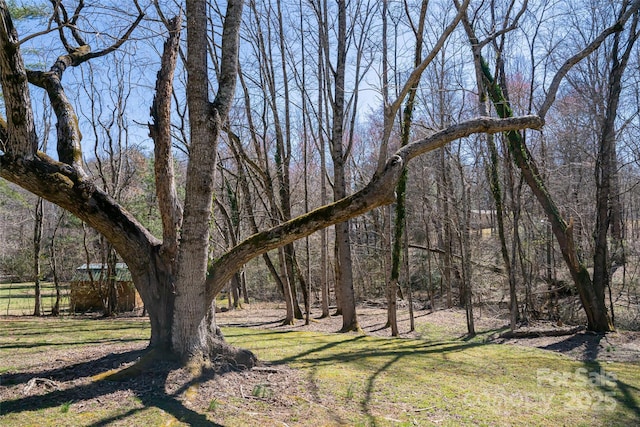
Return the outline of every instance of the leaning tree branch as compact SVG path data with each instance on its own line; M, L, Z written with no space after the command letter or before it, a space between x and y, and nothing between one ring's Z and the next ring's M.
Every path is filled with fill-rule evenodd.
M68 165L57 161L39 151L32 159L18 158L5 155L0 157L0 177L17 184L28 191L49 201L68 211L101 233L111 242L127 264L135 266L145 262L145 257L152 248L160 244L159 240L150 234L137 220L106 193L79 175Z
M18 35L11 18L6 1L0 1L0 78L7 117L7 129L8 137L7 141L2 141L5 153L28 159L33 158L38 148L38 141L35 126L35 122L31 105L28 83L24 62L20 52Z
M76 66L80 64L80 63L97 57L101 57L109 54L119 49L130 37L133 32L139 25L145 15L137 0L133 2L137 8L138 14L135 20L129 27L125 33L114 43L110 46L101 50L94 52L90 52L82 58L82 61L72 65Z
M640 9L640 0L636 0L622 16L612 25L606 29L596 38L582 50L570 58L566 60L555 75L548 89L544 102L538 111L538 115L543 119L555 100L557 92L562 81L572 67L592 53L612 34L623 30L625 24L630 17Z
M429 53L426 56L413 70L400 90L396 99L389 105L385 107L384 115L388 118L392 118L396 115L412 88L419 82L423 72L432 62L460 21L465 16L470 0L464 0L462 4L457 6L457 11L456 15L449 25L444 30ZM382 145L379 151L380 155L378 160L377 171L381 171L384 166L383 155L386 154L392 129L393 120L389 120L383 131Z
M59 31L67 25L60 25L62 26L51 27L41 31L29 34L30 35L26 36L19 41L20 46L30 40L34 39L41 36L49 34L49 33Z
M61 1L55 0L50 0L53 8L52 19L56 22L59 35L59 38L65 49L68 53L70 50L70 45L65 35L64 30L65 27L70 26L68 16L65 8ZM60 15L62 14L62 20Z
M123 36L110 46L97 52L92 52L90 47L79 36L74 38L81 45L76 48L70 46L68 42L64 37L64 30L60 29L61 40L67 49L68 53L57 58L49 71L28 71L27 74L29 82L46 90L57 119L57 147L58 157L61 162L73 167L78 175L85 175L82 165L81 134L78 123L78 118L71 103L66 95L62 82L62 77L67 68L77 66L93 58L104 56L118 49L130 36L134 30L145 16L137 1L135 3L138 13L136 20L131 24ZM54 7L54 18L60 27L69 26L74 29L83 4L81 1L70 21L63 6L56 3ZM61 11L63 15L63 20L58 16Z
M59 1L51 0L54 6L54 12L53 17L59 28L59 37L69 55L73 55L78 49L88 45L78 29L77 25L85 2L80 1L77 6L71 19L69 19L66 9ZM136 18L129 26L123 35L118 38L112 45L98 51L92 53L90 49L84 51L84 55L74 55L75 62L71 65L76 66L91 59L104 56L117 50L126 42L145 16L144 11L137 0L132 1L136 8L137 14ZM71 46L64 34L64 28L69 28L78 47ZM60 18L60 11L64 17Z
M213 298L240 267L257 256L295 241L323 228L342 222L371 210L377 207L392 203L395 199L395 187L404 167L411 159L444 146L452 141L478 133L494 133L524 129L540 129L544 123L542 119L536 116L525 116L515 118L501 119L482 117L454 125L405 146L398 150L387 162L383 170L375 175L365 187L352 195L292 219L270 229L253 235L237 245L211 264L207 281L207 298Z
M27 74L29 78L29 82L46 90L52 106L57 118L56 128L57 132L57 149L59 161L72 167L77 174L81 175L85 174L82 166L81 133L79 129L77 116L71 103L67 97L59 75L54 72L39 72L29 71Z
M211 105L211 110L214 117L226 118L230 109L236 90L236 83L238 72L239 39L240 35L239 29L242 23L242 1L228 1L227 8L223 28L219 79L218 86L218 90L215 98Z

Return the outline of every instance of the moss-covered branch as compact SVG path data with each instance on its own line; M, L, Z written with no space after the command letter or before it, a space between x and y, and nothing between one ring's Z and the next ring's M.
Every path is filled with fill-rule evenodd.
M501 119L483 117L453 125L430 136L406 145L397 151L387 162L382 172L375 175L365 187L352 195L283 223L270 229L253 235L237 245L210 265L207 283L207 293L209 298L213 298L240 267L255 257L309 235L316 231L347 220L380 206L392 203L395 199L395 187L405 166L411 159L441 147L454 140L478 133L493 133L527 128L540 129L544 123L538 116L524 116L515 118Z
M142 262L140 254L149 253L150 247L159 245L159 241L150 234L136 219L109 196L91 183L78 176L70 166L53 159L39 151L33 159L27 160L10 156L0 156L0 177L19 185L26 190L63 208L88 224L107 237L127 263Z

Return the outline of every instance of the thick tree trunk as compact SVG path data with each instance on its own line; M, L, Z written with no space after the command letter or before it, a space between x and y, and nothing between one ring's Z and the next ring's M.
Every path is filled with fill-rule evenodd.
M166 270L167 262L157 253L151 253L148 258L150 262L147 267L140 270L130 267L131 274L143 301L150 320L151 334L148 347L170 353L172 348L172 330L173 308L175 303L174 282L172 275Z
M0 51L0 77L2 84L3 100L7 114L6 116L7 140L3 138L14 155L30 159L34 156L38 148L38 141L31 103L27 77L23 59L19 52L19 38L10 16L7 4L3 0L0 4L0 40L2 44Z
M206 281L209 251L209 228L214 190L214 175L216 168L216 148L221 129L226 118L233 98L237 76L238 32L242 14L242 1L230 1L227 5L222 37L223 43L218 92L213 103L208 100L209 95L207 36L207 1L187 1L187 71L188 75L187 94L190 128L190 159L187 169L185 189L184 215L177 261L177 272L175 276L175 299L171 329L172 350L184 359L215 356L221 344L215 325L215 309L203 286Z
M349 222L344 222L336 225L336 243L337 247L336 270L336 286L340 286L341 306L341 310L343 318L343 325L341 331L345 332L350 331L355 331L359 329L356 312L356 308L355 295L353 285L353 279L352 262L349 231Z

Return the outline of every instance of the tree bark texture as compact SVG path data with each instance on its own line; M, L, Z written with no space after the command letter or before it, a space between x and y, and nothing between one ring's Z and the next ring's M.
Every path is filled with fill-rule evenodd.
M26 71L23 59L20 53L18 35L11 19L6 1L0 1L0 78L2 85L2 91L7 115L6 126L6 138L2 138L5 143L5 151L19 157L29 160L35 155L38 145L34 119L31 103Z
M238 67L239 35L243 2L234 0L228 2L223 28L221 65L218 81L217 95L211 103L208 98L209 91L207 37L207 2L203 0L187 1L186 13L187 21L187 101L189 109L190 137L189 158L185 188L184 215L178 252L175 286L175 300L172 325L172 350L183 358L216 356L222 344L219 332L215 325L215 310L212 304L214 298L208 298L203 285L206 281L209 251L209 235L214 189L214 175L216 168L217 141L231 105L235 91ZM252 355L242 361L250 366L255 360Z

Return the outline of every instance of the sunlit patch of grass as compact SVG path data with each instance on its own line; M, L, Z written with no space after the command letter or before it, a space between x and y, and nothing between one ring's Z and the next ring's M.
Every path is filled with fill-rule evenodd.
M426 425L442 422L446 425L498 425L508 418L510 425L587 425L602 421L616 425L637 424L640 420L640 372L635 365L613 363L602 366L577 362L557 354L536 349L483 343L483 339L469 341L445 339L442 335L435 341L376 338L359 335L330 335L307 332L280 332L230 328L225 331L226 337L235 344L252 349L263 359L275 364L282 363L307 371L321 402L333 402L332 408L342 421L351 424L394 425L389 419ZM617 381L605 387L588 380L601 370L609 374Z
M72 403L74 402L70 401L67 401L69 402L64 402L60 407L60 412L63 413L68 413Z
M116 347L121 344L136 342L142 345L148 341L150 335L149 322L138 319L111 319L89 320L81 318L68 317L56 318L37 318L27 317L25 318L0 318L0 373L28 367L36 363L41 354L47 354L49 359L65 359L65 353L71 349L77 350L86 347L98 345L105 348Z
M23 283L12 283L0 284L0 315L29 315L33 314L35 301L35 287L33 282L25 282ZM47 282L41 282L41 307L44 313L49 313L55 302L55 288L53 283ZM61 284L60 288L61 294L60 309L61 313L69 310L69 288L68 284Z
M95 382L97 381L101 381L110 377L120 371L118 370L120 369L113 369L106 371L95 375L91 377L91 380Z
M211 400L210 400L207 410L210 412L214 412L220 407L221 403L215 398Z

